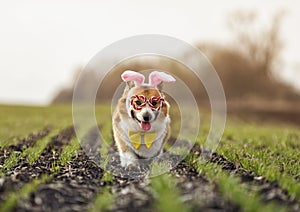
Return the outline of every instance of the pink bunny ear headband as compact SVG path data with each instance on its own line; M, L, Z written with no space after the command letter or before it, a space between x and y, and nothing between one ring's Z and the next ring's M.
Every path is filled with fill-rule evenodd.
M144 83L145 77L140 73L128 70L122 73L121 77L125 82L131 81L134 81L136 86L140 86L145 85L156 87L159 83L164 82L174 82L176 81L175 78L170 75L163 72L154 71L150 73L149 78L149 83L147 84Z

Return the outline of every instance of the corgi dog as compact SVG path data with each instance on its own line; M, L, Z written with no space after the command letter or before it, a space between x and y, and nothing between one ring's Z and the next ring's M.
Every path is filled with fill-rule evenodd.
M139 159L149 159L160 155L163 151L163 144L169 139L170 133L170 121L169 112L170 106L161 91L161 86L163 82L175 82L175 79L170 75L163 72L154 71L149 74L149 83L144 83L145 77L140 73L127 70L121 76L122 80L126 82L126 87L121 98L119 99L118 104L114 112L112 119L114 139L120 155L121 166L125 167L131 164L136 164Z

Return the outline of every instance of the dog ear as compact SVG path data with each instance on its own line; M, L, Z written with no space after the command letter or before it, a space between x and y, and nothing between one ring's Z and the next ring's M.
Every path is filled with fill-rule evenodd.
M126 86L130 89L134 87L135 85L136 84L132 81L128 81L130 82L126 82Z
M133 81L136 87L137 86L141 85L143 84L145 79L144 75L140 74L140 73L128 70L126 71L124 71L121 76L122 80L126 82L129 86L130 88L130 84L127 82L129 82Z
M161 82L156 86L159 91L162 92L163 86L163 82Z
M149 78L149 84L152 86L162 87L162 83L165 82L174 82L176 81L175 78L170 75L163 72L154 71L150 73Z
M129 81L131 82L126 82L126 86L123 92L123 97L125 95L126 96L130 89L134 87L135 85L133 81Z

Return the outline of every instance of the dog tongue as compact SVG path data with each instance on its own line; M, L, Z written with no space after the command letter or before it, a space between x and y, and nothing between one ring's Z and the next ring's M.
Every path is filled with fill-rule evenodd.
M141 122L141 125L142 129L147 131L151 129L151 124L148 122Z

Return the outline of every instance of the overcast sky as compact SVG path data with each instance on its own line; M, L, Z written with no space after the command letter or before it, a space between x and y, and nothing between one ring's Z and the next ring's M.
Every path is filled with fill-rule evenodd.
M168 35L183 40L192 44L199 41L211 41L221 43L228 43L232 38L226 26L226 16L237 9L255 9L262 17L262 21L267 23L270 16L280 9L285 9L287 14L283 21L282 30L282 36L285 45L283 53L284 69L282 73L285 80L300 88L300 53L300 32L299 28L300 18L300 1L277 1L273 0L267 1L236 1L232 0L222 1L207 1L191 0L177 1L173 0L167 1L153 0L149 1L133 0L108 1L74 0L26 0L12 1L0 1L0 103L37 104L47 104L59 88L71 82L73 70L85 64L99 51L104 47L116 41L126 37L140 34L151 33Z

